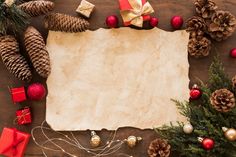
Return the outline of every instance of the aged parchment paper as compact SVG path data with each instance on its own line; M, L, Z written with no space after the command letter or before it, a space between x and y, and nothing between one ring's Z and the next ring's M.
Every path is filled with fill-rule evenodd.
M140 128L149 128L183 118L178 113L175 104L169 99L187 100L189 80L188 74L189 68L187 48L189 34L184 31L168 32L155 28L151 30L137 30L129 28L120 28L118 29L99 29L95 31L88 31L81 33L66 33L50 31L47 40L47 47L50 55L52 67L52 72L47 81L48 89L46 116L46 120L53 129L58 130L87 130L85 129L99 130L103 128L110 129L116 129L119 127L130 126Z

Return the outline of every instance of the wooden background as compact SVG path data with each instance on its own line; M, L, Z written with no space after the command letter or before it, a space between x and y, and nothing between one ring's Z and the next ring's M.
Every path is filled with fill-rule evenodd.
M8 90L8 86L13 87L18 87L26 84L17 80L9 73L0 61L0 74L1 78L0 85L0 131L5 127L16 127L21 130L29 133L33 127L40 125L45 118L45 112L46 100L39 102L35 102L27 101L23 103L15 105L13 104ZM172 31L169 21L173 15L179 15L183 16L185 20L190 17L195 13L194 9L193 0L149 0L149 1L155 10L155 16L159 18L160 21L159 26L160 28L168 31ZM136 157L143 157L147 156L147 148L151 140L152 140L159 136L155 134L153 130L143 130L127 127L125 128L120 128L118 131L117 139L122 139L126 138L130 135L141 136L144 140L133 149L127 148L125 145L120 151ZM96 5L96 9L89 20L91 24L90 29L95 30L102 27L106 28L105 19L108 15L114 14L119 16L118 0L88 0ZM236 59L230 58L229 55L230 48L236 47L236 32L234 35L227 40L222 42L213 44L216 49L219 53L228 74L232 77L236 72ZM210 56L206 58L200 59L189 58L190 66L189 75L191 80L190 85L196 81L196 78L199 78L206 82L208 69L213 57L217 53L212 52ZM13 124L13 120L15 119L15 111L23 106L28 106L32 107L33 123L27 126L18 126ZM78 16L75 11L81 0L55 0L56 7L54 11L73 15ZM220 9L230 11L236 16L236 9L235 11L236 1L234 0L215 0ZM25 156L43 156L40 148L36 146L32 139L27 148ZM38 17L33 19L32 20L31 25L35 26L43 35L46 40L47 32L43 27L43 17ZM74 133L80 140L83 145L87 146L89 145L90 133L89 131L82 131ZM110 134L110 132L104 129L97 133L105 140ZM45 80L41 78L34 72L34 78L32 82L40 82L45 84ZM49 152L48 157L61 157L66 155L62 153ZM25 53L22 40L18 39L21 45L21 51L28 59L28 57ZM90 156L83 152L78 152L74 151L78 156L83 157ZM42 134L37 133L37 139L44 140ZM149 25L145 23L144 29L150 29ZM62 88L66 89L66 85L62 85ZM121 18L120 20L120 26L122 26ZM65 150L70 148L65 146ZM118 155L109 155L113 157ZM171 62L174 58L170 58ZM18 38L22 38L22 34L21 36ZM136 118L142 118L141 116ZM176 156L173 153L172 156Z

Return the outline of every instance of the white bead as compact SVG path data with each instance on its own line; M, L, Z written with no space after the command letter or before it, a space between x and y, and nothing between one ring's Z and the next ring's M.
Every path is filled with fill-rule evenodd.
M191 134L192 133L194 128L193 127L191 124L185 124L183 127L183 129L184 133L189 134Z

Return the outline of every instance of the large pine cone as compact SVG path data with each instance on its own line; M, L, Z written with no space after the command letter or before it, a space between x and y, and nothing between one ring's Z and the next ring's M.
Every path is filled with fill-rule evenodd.
M198 15L205 19L207 19L211 18L212 15L218 7L216 5L212 0L196 0L195 3L196 11Z
M171 148L171 147L166 140L164 140L159 138L157 139L156 139L150 143L148 150L148 153L149 157L168 157L170 156Z
M28 14L32 17L43 15L44 15L53 10L54 8L54 3L49 1L42 0L38 0L36 1L32 1L26 2L20 5L19 4L19 8L21 8L24 12Z
M47 78L49 75L51 71L50 60L48 52L46 49L46 46L42 36L41 35L35 28L31 26L32 27L28 27L25 33L24 38L24 39L26 50L28 53L32 62L34 67L38 74L44 78Z
M209 40L205 37L200 37L198 38L192 38L189 40L188 47L188 51L191 57L192 56L196 58L205 57L209 55L211 48L211 41Z
M0 38L0 53L3 61L6 67L9 71L11 73L17 78L23 81L30 81L32 78L32 74L30 70L30 68L25 59L20 53L19 55L19 47L18 43L14 37L12 36L3 36L1 37Z
M186 23L186 30L189 32L193 32L201 30L201 31L205 31L206 29L206 23L204 19L198 16L194 16L190 18L189 18Z
M236 20L235 16L233 16L230 12L226 11L218 11L214 13L211 19L211 22L208 29L210 36L214 39L218 41L221 41L226 39L233 34L236 28Z
M230 91L226 89L219 89L212 93L210 100L212 105L217 111L222 112L228 112L232 110L235 106L235 99L234 94Z
M235 89L236 87L236 74L232 79L232 84Z
M45 19L45 28L51 30L55 31L70 32L81 32L87 30L89 26L89 22L86 20L82 18L78 17L73 17L68 15L57 13L53 13L51 14L46 16Z

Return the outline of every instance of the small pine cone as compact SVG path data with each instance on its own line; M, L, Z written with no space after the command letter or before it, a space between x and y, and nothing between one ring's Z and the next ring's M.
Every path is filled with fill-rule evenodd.
M210 100L210 101L212 105L217 111L222 112L228 112L232 110L235 106L235 99L234 94L230 91L226 89L219 89L212 93Z
M226 39L233 34L236 28L236 20L235 16L233 16L230 12L226 11L216 11L213 15L211 19L211 23L209 24L208 31L210 36L217 41L221 41Z
M200 30L196 31L194 31L190 32L190 39L193 38L199 38L197 39L204 37L204 32Z
M11 73L17 78L23 81L30 81L32 78L32 74L30 70L30 68L27 62L23 56L19 54L19 47L18 43L14 37L12 36L4 36L0 37L0 52L3 62L10 73Z
M171 150L171 146L169 145L167 141L159 138L156 139L150 143L148 150L148 153L149 157L169 157L170 155Z
M211 47L211 41L209 40L205 37L200 37L202 38L192 38L189 40L188 47L188 51L191 57L192 56L196 58L205 57L209 55Z
M31 26L32 27L28 27L24 35L24 39L26 50L28 53L32 62L34 67L38 74L44 78L47 78L49 75L51 71L50 60L48 52L46 49L46 46L42 36L41 35L35 28Z
M204 19L200 17L196 16L192 16L194 17L189 18L186 23L186 29L188 32L199 31L199 30L204 31L206 30L206 23Z
M51 30L55 31L70 32L81 32L87 30L89 26L89 22L86 20L82 18L78 17L73 17L68 15L57 13L53 13L51 14L46 16L45 19L45 28Z
M234 89L235 88L236 90L236 74L232 79L232 84Z
M42 0L38 0L36 1L32 1L26 2L20 5L19 4L19 8L23 10L24 12L28 14L32 17L43 15L44 15L53 10L54 8L54 3L49 1Z
M196 11L198 15L205 19L207 19L211 18L212 15L218 7L216 5L212 0L196 0L195 3Z

